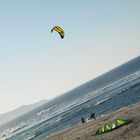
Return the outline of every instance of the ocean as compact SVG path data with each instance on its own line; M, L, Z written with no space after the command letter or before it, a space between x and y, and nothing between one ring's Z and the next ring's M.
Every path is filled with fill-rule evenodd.
M115 69L101 76L96 79L86 83L81 86L76 88L71 91L56 98L26 114L8 123L1 129L0 136L0 140L41 140L61 131L62 131L75 125L81 123L82 116L87 121L91 113L95 113L95 116L97 119L112 112L116 111L134 103L140 102L140 56L134 60ZM130 68L131 65L131 70Z

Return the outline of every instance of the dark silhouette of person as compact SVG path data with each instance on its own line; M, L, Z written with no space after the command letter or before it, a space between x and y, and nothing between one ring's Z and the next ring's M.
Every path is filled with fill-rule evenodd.
M91 113L90 118L91 119L97 119L95 117L95 113Z
M82 120L82 123L86 123L85 122L84 118L80 119Z

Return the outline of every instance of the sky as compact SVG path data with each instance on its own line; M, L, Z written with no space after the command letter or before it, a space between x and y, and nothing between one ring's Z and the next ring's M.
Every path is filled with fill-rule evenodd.
M71 1L62 0L0 0L0 114L14 109L22 105L31 104L43 100L48 100L60 95L116 67L140 55L140 0L69 0ZM51 34L51 29L56 25L61 26L65 32L64 40L60 38L59 34L55 31Z

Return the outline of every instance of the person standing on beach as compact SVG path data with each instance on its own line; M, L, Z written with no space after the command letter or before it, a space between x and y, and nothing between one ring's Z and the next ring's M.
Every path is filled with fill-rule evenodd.
M97 119L95 117L95 113L91 113L90 118L91 119Z
M86 123L85 122L84 118L81 119L82 123Z

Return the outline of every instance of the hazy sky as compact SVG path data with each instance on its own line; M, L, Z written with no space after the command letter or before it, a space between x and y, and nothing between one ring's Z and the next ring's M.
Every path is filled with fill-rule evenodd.
M103 73L139 55L140 53L140 0L68 0L70 1L62 0L0 0L0 114L9 111L21 105L33 103L41 100L53 98L81 84L98 76ZM60 25L65 31L65 38L62 40L56 32L50 33L51 30L54 25Z

